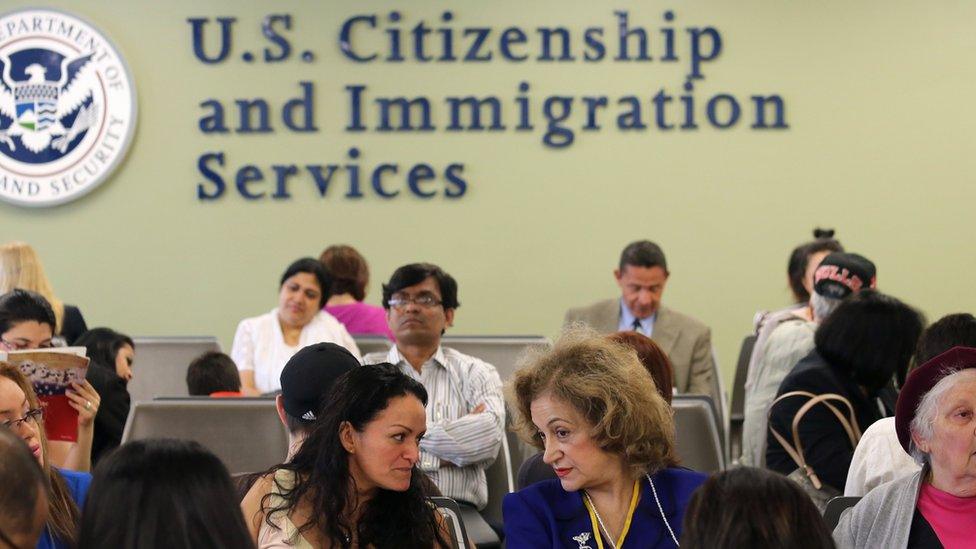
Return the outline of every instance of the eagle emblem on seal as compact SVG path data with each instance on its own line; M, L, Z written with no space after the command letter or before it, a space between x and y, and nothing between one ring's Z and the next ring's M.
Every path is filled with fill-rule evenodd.
M56 151L53 156L58 157L63 156L77 137L82 135L97 122L99 115L97 102L89 101L98 82L92 59L93 53L73 57L64 57L60 63L60 74L50 75L51 69L58 66L44 65L44 55L37 55L31 62L25 63L21 71L25 77L15 79L13 75L15 67L9 56L0 56L0 62L3 66L0 72L0 113L13 121L5 128L0 128L0 145L5 145L12 152L18 149L17 141L28 151L37 155Z

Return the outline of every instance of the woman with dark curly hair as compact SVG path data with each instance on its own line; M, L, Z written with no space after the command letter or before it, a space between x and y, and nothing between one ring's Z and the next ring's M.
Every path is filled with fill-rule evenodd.
M517 402L516 426L525 438L544 451L542 460L554 469L559 480L541 481L506 497L504 503L506 545L509 549L570 547L617 548L625 543L627 547L674 547L678 544L684 510L693 491L707 478L702 474L676 467L674 423L671 410L631 348L589 331L565 333L552 349L528 359L528 363L516 373L510 388L512 401Z
M426 391L421 384L402 373L393 365L385 363L354 368L338 380L307 439L291 461L273 468L256 483L241 502L252 537L260 549L286 545L300 547L334 547L414 548L449 547L449 542L436 509L430 501L416 465L419 459L419 443L426 430Z

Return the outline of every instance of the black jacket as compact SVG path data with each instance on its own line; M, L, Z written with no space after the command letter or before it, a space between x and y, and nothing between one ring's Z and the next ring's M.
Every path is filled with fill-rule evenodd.
M100 364L92 362L87 369L86 379L90 382L100 397L100 405L95 418L92 449L92 461L93 465L109 451L119 446L130 407L130 396L127 390L126 382L116 374L114 370Z
M799 434L805 458L821 481L843 492L854 449L842 425L826 406L816 405L804 415L799 425ZM799 362L783 381L776 396L793 391L806 391L816 395L828 393L834 393L844 397L852 404L861 433L882 416L880 401L873 395L867 397L846 371L831 366L814 350ZM795 395L777 403L771 408L769 426L792 444L792 423L796 412L810 399ZM767 432L766 467L787 475L799 467L773 436ZM833 404L847 416L846 407L840 402ZM886 409L886 416L893 412Z

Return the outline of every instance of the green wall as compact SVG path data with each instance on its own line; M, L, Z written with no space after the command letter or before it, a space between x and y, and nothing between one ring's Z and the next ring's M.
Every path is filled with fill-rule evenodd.
M817 225L836 228L845 245L877 262L880 288L922 309L932 321L945 313L976 309L969 274L976 269L976 255L969 250L974 168L974 67L976 4L968 2L633 2L346 2L165 2L80 0L49 3L87 18L113 39L129 63L137 84L140 120L129 156L110 181L76 202L40 211L0 204L0 240L23 239L37 247L59 296L81 307L90 325L110 325L134 335L216 334L227 349L238 321L275 306L278 276L288 262L337 242L353 244L369 259L374 276L367 301L379 302L379 283L398 265L418 260L437 262L459 279L461 303L454 334L556 333L566 308L616 294L612 271L622 245L636 238L651 238L665 247L672 273L664 302L710 324L727 378L755 310L786 305L785 263L788 251ZM787 131L753 131L743 121L730 130L578 132L574 145L556 150L540 144L541 132L379 134L343 132L349 105L342 86L359 82L387 95L499 95L510 107L519 81L530 81L534 95L637 94L646 102L661 87L679 95L686 64L560 63L355 64L340 56L336 40L341 22L353 14L386 13L394 7L403 12L407 24L422 19L436 25L444 8L455 12L454 26L566 26L578 33L589 24L614 29L613 9L627 9L633 25L661 26L664 9L676 9L675 27L714 25L721 32L725 49L696 84L696 95L778 93L787 101ZM348 200L334 192L320 199L308 177L294 180L292 200L249 202L232 193L210 203L197 200L197 158L206 151L225 151L230 169L251 162L269 171L272 164L344 162L351 145L363 151L362 164L427 162L438 168L461 161L469 187L462 199L400 197ZM297 94L299 80L314 81L317 134L204 135L196 128L202 100L265 97L276 106ZM262 46L259 23L268 12L293 14L292 42L317 54L313 63L245 64L239 52ZM188 17L237 16L234 59L207 67L193 58ZM5 9L34 6L36 2L5 1ZM579 128L582 109L571 118Z

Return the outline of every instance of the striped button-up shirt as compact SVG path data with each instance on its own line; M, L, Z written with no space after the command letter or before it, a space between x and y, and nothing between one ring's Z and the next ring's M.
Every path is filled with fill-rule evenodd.
M427 417L427 431L420 445L420 468L428 474L445 496L473 504L481 510L487 503L487 485L485 470L497 457L504 434L505 412L501 381L495 367L481 360L449 348L439 347L434 355L424 363L419 373L402 357L395 346L387 353L370 353L364 357L364 364L387 362L397 365L405 373L423 384L428 392ZM481 404L486 405L483 412L472 414L472 409Z

